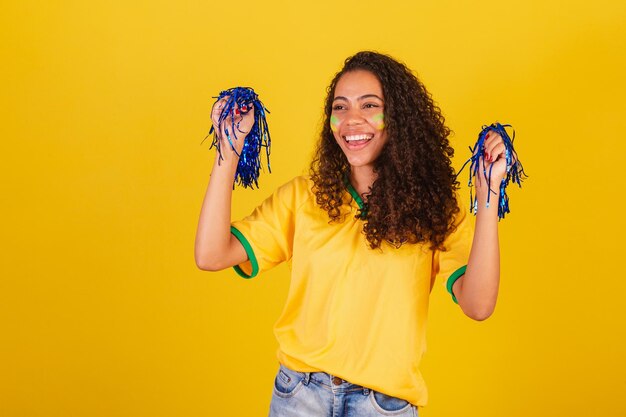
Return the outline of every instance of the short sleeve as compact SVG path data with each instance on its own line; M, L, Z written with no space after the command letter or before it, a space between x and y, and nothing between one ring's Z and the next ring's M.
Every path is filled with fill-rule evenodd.
M460 210L455 220L456 228L446 239L444 243L445 251L436 251L434 255L433 272L435 279L443 281L454 302L458 303L452 291L452 287L456 281L464 275L469 257L474 234L474 219L464 205L459 204ZM457 195L457 201L461 200Z
M296 179L280 187L248 216L241 220L233 222L231 226L231 232L242 244L248 256L248 261L234 267L235 271L244 278L253 278L260 272L266 271L279 264L290 259L292 255L294 227L294 214L297 201L297 192Z

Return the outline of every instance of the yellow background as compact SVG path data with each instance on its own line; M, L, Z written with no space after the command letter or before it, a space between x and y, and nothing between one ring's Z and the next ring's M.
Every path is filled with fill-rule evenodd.
M363 48L391 54L414 68L440 105L454 134L455 166L460 167L482 124L497 120L515 125L517 150L530 177L521 190L511 188L511 213L501 225L502 271L501 297L494 317L479 324L464 317L438 284L432 293L428 351L422 366L432 396L421 416L626 416L625 282L623 269L625 133L626 7L622 1L491 1L385 2L373 1L267 2L153 1L126 2L28 1L4 2L0 16L2 72L1 114L2 160L0 165L2 232L0 295L0 416L266 416L277 366L272 326L281 311L290 279L284 265L253 280L243 280L231 271L208 273L197 270L193 257L194 232L214 153L202 140L208 131L212 96L232 85L252 85L270 110L273 173L261 175L261 190L236 190L233 217L242 217L284 181L306 171L319 126L325 88L346 57Z

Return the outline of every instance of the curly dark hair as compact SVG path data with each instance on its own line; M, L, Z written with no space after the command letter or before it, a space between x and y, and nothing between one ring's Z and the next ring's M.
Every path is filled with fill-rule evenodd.
M350 174L350 166L346 157L336 141L329 124L336 85L343 74L357 70L365 70L374 74L381 82L384 98L384 120L388 140L374 164L375 180L369 192L363 194L364 208L357 213L357 217L364 220L363 232L371 248L380 248L383 240L398 248L404 244L428 243L431 249L445 250L443 243L445 239L454 229L454 219L459 210L456 198L456 191L459 187L451 161L454 151L449 142L450 130L445 126L443 115L424 86L405 65L386 55L364 50L346 59L344 66L334 77L327 91L322 131L310 169L316 203L329 214L330 222L343 222L347 213L343 205L349 201L346 191L346 183Z

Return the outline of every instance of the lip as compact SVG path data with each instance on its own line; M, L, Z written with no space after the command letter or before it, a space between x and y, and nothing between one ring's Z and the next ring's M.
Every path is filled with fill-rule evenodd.
M355 151L365 148L375 137L375 135L371 133L359 132L349 132L348 134L340 135L347 149ZM347 140L347 136L355 139L355 140ZM362 137L364 139L356 139L356 138Z

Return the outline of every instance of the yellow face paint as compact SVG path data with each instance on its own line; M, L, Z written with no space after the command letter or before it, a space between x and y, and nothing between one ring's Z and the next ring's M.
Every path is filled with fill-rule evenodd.
M330 120L330 126L332 131L335 132L337 131L337 127L340 123L339 119L334 115L331 115Z
M384 121L384 114L382 113L375 115L372 118L373 122L375 123L378 130L383 130L385 126Z

